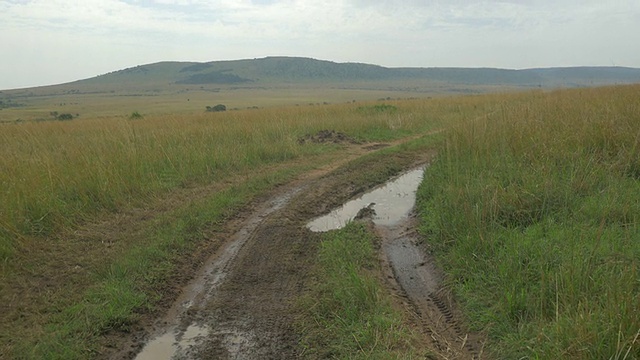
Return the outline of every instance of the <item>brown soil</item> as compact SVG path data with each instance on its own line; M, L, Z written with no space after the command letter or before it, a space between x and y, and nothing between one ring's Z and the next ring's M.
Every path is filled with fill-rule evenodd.
M369 152L365 146L350 146L345 148L340 157L324 167L308 172L292 183L278 188L247 206L247 211L242 212L211 234L211 241L200 246L197 252L185 259L163 291L165 295L153 313L143 315L138 326L133 329L132 334L113 333L107 335L106 345L99 357L107 359L133 359L148 341L168 331L177 333L178 338L187 329L188 323L194 321L202 324L205 316L200 313L209 311L204 309L214 304L212 293L224 294L230 278L234 276L230 270L243 266L245 248L260 248L259 244L255 246L255 238L266 236L256 233L262 229L255 229L258 225L262 228L272 214L274 205L283 206L282 202L298 204L295 210L289 209L286 216L290 222L295 220L301 229L305 221L340 204L346 198L362 189L348 183L352 175L349 171L338 170L339 174L327 179L326 175L348 162ZM209 189L192 189L179 196L172 196L171 204L188 202L191 197L202 197L220 188L213 187ZM258 253L278 259L286 256L277 253L276 249L287 250L284 246L257 251ZM304 255L313 258L314 253L312 243L306 243ZM289 198L304 188L304 197L310 199L303 202L297 197L293 201ZM155 217L145 211L145 215L132 216L133 222ZM217 283L212 287L212 278L216 278L223 273L225 286ZM234 254L229 255L228 263L220 264L220 259L230 248ZM302 264L306 258L299 256L293 260ZM284 276L280 276L282 281L290 281ZM283 222L281 214L276 222ZM281 241L298 241L284 238ZM281 238L276 232L273 236ZM279 261L283 267L288 265ZM307 272L300 270L299 275ZM183 305L190 302L188 308ZM235 270L241 273L246 270ZM204 288L210 289L203 293ZM128 226L123 228L133 230ZM191 351L188 357L193 357ZM163 208L171 206L167 204ZM296 295L292 293L286 296Z

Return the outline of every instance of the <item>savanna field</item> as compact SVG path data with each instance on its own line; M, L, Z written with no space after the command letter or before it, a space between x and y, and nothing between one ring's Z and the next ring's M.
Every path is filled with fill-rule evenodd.
M426 139L439 151L417 194L421 237L447 275L446 287L452 290L471 328L486 337L482 358L503 359L640 359L640 85L626 86L387 101L239 110L216 113L154 114L141 116L83 117L68 121L6 123L0 124L0 359L92 359L112 334L133 330L142 314L152 312L161 301L173 271L222 224L259 195L299 175L340 158L344 144L301 144L298 139L325 129L336 130L362 142L389 142L405 138ZM333 252L331 243L349 246L372 242L360 228L350 229L355 240L346 245L334 236L327 239L318 266L323 267L329 257L354 252L354 271L366 276L375 260L372 249ZM364 311L355 313L353 323L362 323L374 306L389 306L376 295L357 300ZM387 349L411 347L413 338L397 333L383 343ZM355 358L363 344L336 346L336 358ZM410 350L366 353L377 358L410 358L418 355ZM385 292L375 275L362 280L367 295ZM335 287L358 289L327 270ZM104 219L112 226L131 230L124 236L110 235ZM122 214L139 214L137 224L117 222ZM398 329L397 318L377 322ZM336 307L344 300L326 299ZM343 327L347 334L361 330ZM371 348L381 345L373 338ZM333 297L325 288L323 296Z

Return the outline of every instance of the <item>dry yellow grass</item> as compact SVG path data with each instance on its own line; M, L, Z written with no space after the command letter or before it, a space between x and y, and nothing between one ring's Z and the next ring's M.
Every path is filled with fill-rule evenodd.
M414 134L446 124L452 120L476 116L487 111L492 98L471 98L387 102L396 108L380 108L378 103L349 104L306 107L291 107L181 115L152 115L132 120L121 117L78 118L72 121L53 121L4 124L0 133L0 183L3 189L0 195L0 223L3 229L0 240L0 257L6 260L15 249L17 239L26 236L46 236L104 209L115 210L124 203L143 200L148 196L179 186L216 181L240 169L252 168L314 154L325 149L312 146L299 146L298 137L325 129L340 131L364 140L385 140Z

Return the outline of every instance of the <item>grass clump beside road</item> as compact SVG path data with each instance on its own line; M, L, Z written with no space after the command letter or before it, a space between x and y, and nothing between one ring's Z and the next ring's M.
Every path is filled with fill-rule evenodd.
M380 282L380 266L374 244L376 240L364 223L352 222L342 229L324 234L323 239L320 244L316 283L310 294L301 302L305 318L303 331L306 335L304 340L305 354L307 358L362 359L397 359L424 358L417 353L416 336L406 325L406 321L400 312L391 307L392 300Z
M488 351L497 358L582 359L640 359L640 86L607 88L559 91L538 94L517 103L506 103L491 116L462 124L449 132L436 161L427 173L418 194L423 223L422 229L432 244L475 329L487 331L489 338Z
M76 359L93 358L100 354L102 344L96 340L114 331L128 332L132 329L142 313L153 310L153 306L167 293L167 282L186 257L192 261L198 257L192 254L198 250L203 241L216 242L211 237L223 222L242 209L253 197L282 182L301 169L292 168L259 175L246 182L217 192L213 195L200 199L195 199L152 221L143 229L144 234L135 236L139 242L130 246L120 257L95 265L94 273L89 275L91 283L84 289L76 288L71 284L63 284L57 293L49 294L51 301L40 315L50 315L42 328L24 328L25 323L0 333L3 339L20 333L13 341L11 353L13 359Z

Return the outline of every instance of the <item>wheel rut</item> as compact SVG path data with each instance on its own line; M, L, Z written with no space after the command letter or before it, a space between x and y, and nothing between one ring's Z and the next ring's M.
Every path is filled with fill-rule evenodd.
M144 359L292 359L301 357L300 339L294 327L295 318L294 303L305 291L316 256L319 236L307 228L306 224L317 215L328 212L353 195L353 188L349 185L352 174L332 167L315 173L282 189L266 201L256 204L239 229L205 263L165 315L148 328L144 346L137 345L142 351L116 354L113 359L127 358ZM415 217L408 216L399 223L375 227L382 241L380 256L390 289L403 299L407 310L413 315L415 324L432 346L435 358L460 359L475 359L481 357L477 339L466 332L450 297L441 287L442 275L431 258L424 254L415 231ZM417 159L405 160L407 170L431 158L434 154L428 153Z
M414 216L410 216L400 223L385 227L377 226L376 231L382 242L380 256L390 290L396 293L400 298L404 299L404 304L414 316L414 321L425 335L426 340L430 343L435 358L444 359L481 359L482 353L481 340L479 336L466 330L462 316L452 299L451 295L442 285L444 274L436 265L434 258L425 251L419 236L414 229L416 220Z
M261 240L265 240L264 224L269 217L283 208L305 186L296 186L283 193L276 196L256 207L241 229L234 234L222 249L208 259L197 275L185 289L164 318L156 323L151 339L136 357L136 359L191 358L197 357L198 352L193 349L204 345L208 348L210 342L222 339L219 343L225 345L233 353L246 352L246 348L253 344L254 337L249 332L237 330L240 326L231 327L224 325L224 321L217 316L213 317L206 315L210 313L218 314L218 309L211 304L223 304L240 303L236 299L247 299L257 293L243 294L233 294L233 287L227 284L249 284L261 281L258 277L261 273L251 272L252 267L245 264L247 260L251 263L272 263L267 259L246 259L259 249ZM275 254L275 249L259 250L260 254ZM249 242L250 251L244 251Z

